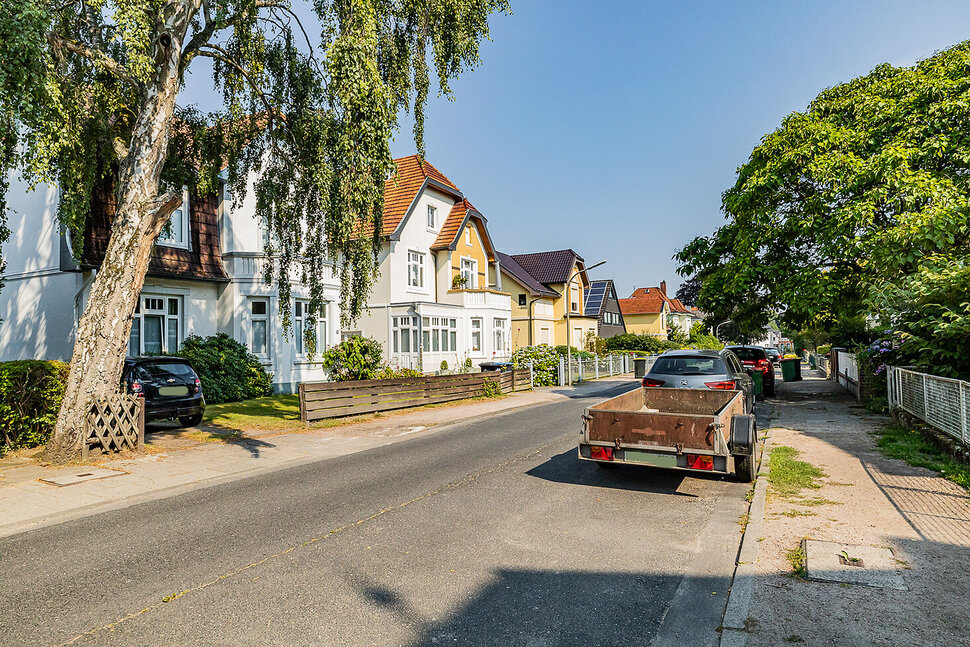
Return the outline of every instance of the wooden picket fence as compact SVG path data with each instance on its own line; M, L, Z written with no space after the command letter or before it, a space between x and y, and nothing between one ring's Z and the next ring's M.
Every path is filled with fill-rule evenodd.
M88 410L84 425L82 452L82 460L86 460L94 447L103 453L116 452L126 448L141 451L144 447L144 431L145 427L144 400L121 392L98 397L88 400Z
M502 394L531 388L531 373L529 368L514 371L459 374L382 380L378 379L340 382L323 382L301 383L299 387L299 397L301 419L305 424L322 419L378 412L445 402L484 395L486 382L495 383Z

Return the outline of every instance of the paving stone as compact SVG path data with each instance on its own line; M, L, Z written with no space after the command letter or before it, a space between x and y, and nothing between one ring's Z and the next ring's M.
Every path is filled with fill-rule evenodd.
M88 467L69 472L46 476L40 480L45 483L60 487L65 487L95 480L120 476L127 474L118 470L95 467Z
M890 588L900 590L907 590L893 551L888 548L847 544L806 539L805 544L805 557L806 577L811 580L851 584L881 588Z

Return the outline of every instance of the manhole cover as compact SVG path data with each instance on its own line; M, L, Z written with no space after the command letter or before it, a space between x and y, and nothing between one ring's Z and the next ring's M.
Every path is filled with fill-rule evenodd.
M119 470L101 468L91 468L85 471L64 473L40 479L40 481L54 486L63 487L89 481L113 477L122 475L127 473Z
M843 583L874 587L907 590L900 569L900 564L895 558L892 550L887 548L811 540L805 539L804 543L806 575L807 579L819 581Z

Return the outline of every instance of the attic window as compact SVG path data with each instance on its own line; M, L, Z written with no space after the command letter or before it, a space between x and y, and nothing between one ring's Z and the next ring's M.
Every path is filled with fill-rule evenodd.
M427 227L431 229L436 229L436 208L433 206L428 206L427 217Z
M157 239L157 243L164 246L182 248L188 249L188 224L190 215L188 190L187 187L183 187L183 200L181 205L171 213L168 221Z
M470 246L471 244L472 246L471 237L471 228L470 226L465 228L465 244Z
M521 308L522 307L526 306L527 302L527 295L523 293L519 294L518 295L518 304Z

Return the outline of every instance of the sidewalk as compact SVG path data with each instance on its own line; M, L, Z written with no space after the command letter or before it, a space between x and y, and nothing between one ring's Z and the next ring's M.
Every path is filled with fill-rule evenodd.
M226 442L201 442L166 439L168 448L162 452L60 468L44 468L36 460L8 458L0 461L0 537L180 493L190 489L205 487L291 466L340 456L402 441L438 430L450 424L577 397L632 380L632 374L568 387L542 387L530 392L520 392L497 399L387 413L341 426L315 429L300 428L281 432L245 433ZM150 433L145 441L153 441ZM55 481L69 485L51 484Z
M927 470L885 457L878 451L873 433L889 421L888 417L871 415L835 383L812 376L802 382L781 384L770 442L771 448L790 447L800 452L796 458L820 468L824 473L814 487L786 496L765 481L764 468L758 484L734 588L725 617L721 645L763 647L787 644L824 645L967 645L970 628L967 601L970 597L970 496L967 491ZM833 543L808 543L808 573L798 570L805 565L802 538ZM767 493L761 524L759 493Z

